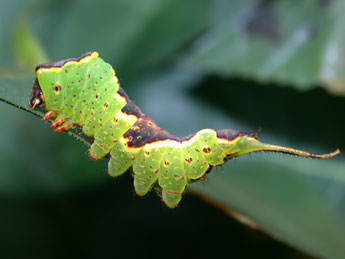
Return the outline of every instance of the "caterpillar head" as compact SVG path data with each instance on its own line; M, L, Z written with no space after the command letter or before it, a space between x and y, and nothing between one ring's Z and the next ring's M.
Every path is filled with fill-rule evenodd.
M30 95L29 100L29 105L34 109L38 107L43 107L45 106L45 102L43 94L41 88L37 79L36 77L36 79L33 88L33 89Z

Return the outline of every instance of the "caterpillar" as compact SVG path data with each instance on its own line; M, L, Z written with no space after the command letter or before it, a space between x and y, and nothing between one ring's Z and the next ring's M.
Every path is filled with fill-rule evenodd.
M51 125L55 132L65 131L77 127L81 127L84 134L93 137L93 142L88 152L91 160L98 160L110 153L110 159L108 165L108 174L114 177L120 176L133 166L134 182L134 187L137 194L143 197L155 184L160 188L162 200L168 207L173 208L178 205L188 184L205 179L207 173L215 166L220 166L232 158L259 151L274 151L307 157L322 158L329 158L339 154L339 150L326 154L315 154L290 148L262 143L256 135L230 129L219 130L203 129L194 134L182 138L177 137L158 127L156 123L148 117L130 100L125 92L121 87L112 67L101 59L97 51L91 51L78 58L73 58L51 63L39 64L35 69L36 79L28 102L33 109L45 107L47 111L43 119L55 118Z

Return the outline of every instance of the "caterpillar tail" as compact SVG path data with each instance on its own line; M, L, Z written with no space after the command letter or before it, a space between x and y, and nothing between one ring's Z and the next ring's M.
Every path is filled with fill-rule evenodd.
M236 151L229 153L228 158L231 158L240 156L254 152L266 151L267 152L276 152L299 156L314 158L323 159L331 158L341 153L339 149L337 149L331 153L321 154L316 154L300 150L282 146L263 143L255 138L251 137L242 137L237 140Z

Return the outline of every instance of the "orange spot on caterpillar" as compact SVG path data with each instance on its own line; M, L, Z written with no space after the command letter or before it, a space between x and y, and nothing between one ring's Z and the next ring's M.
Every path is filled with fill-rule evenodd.
M208 146L208 148L203 148L203 152L207 153L211 152L211 150Z
M150 155L150 152L148 151L144 152L147 154L145 155Z
M168 166L171 164L167 161L164 161L164 163L167 167Z
M193 160L191 157L187 159L187 157L185 160L186 162L191 163Z
M93 157L90 153L89 156L92 161L96 161L98 159L94 157Z
M155 174L158 174L159 173L159 169L158 168L155 172Z
M168 190L167 193L170 194L179 195L179 193L175 191L172 191Z
M175 177L173 178L178 178L180 176L176 174L172 175Z
M118 163L115 163L116 168L117 167L121 167L122 166Z
M200 152L200 150L196 149L195 150L196 152Z
M146 183L146 180L142 179L143 178L138 178L139 181L143 183Z

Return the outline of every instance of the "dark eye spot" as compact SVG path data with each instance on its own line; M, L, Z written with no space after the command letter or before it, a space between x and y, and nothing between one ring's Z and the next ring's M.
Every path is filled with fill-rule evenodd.
M59 85L55 85L54 88L55 91L57 92L62 90L62 87Z

